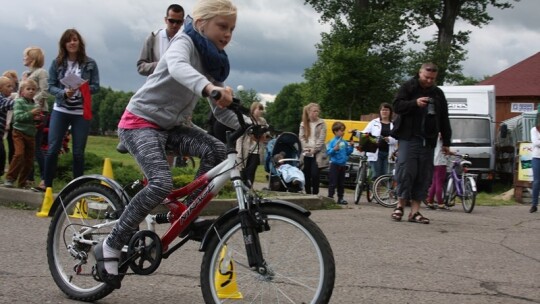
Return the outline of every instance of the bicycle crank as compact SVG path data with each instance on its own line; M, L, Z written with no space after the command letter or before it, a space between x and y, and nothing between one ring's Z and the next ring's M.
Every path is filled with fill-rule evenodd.
M132 236L128 245L127 254L127 261L131 270L135 273L141 275L148 275L154 272L160 265L162 258L162 244L158 235L152 231L146 230L139 231Z

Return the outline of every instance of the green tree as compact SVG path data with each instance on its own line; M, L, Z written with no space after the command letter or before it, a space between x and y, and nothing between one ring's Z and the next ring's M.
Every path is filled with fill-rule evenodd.
M341 31L341 35L348 36L346 40L352 45L364 45L371 54L378 54L384 63L388 63L402 68L394 71L398 77L405 74L400 73L407 69L408 75L417 71L420 63L428 61L436 63L440 68L438 76L438 83L443 83L447 80L454 82L463 80L461 63L466 57L465 45L468 44L470 31L459 31L455 34L455 24L458 19L478 27L488 24L493 19L486 10L490 6L500 9L512 8L514 3L520 0L306 0L305 4L310 4L317 12L321 13L321 21L332 23L333 28L346 27L349 31ZM406 41L419 43L418 30L433 25L437 26L438 30L435 39L424 42L425 49L417 52L403 48ZM405 56L409 57L407 61L403 60Z
M286 86L280 91L273 102L267 104L265 117L267 121L275 130L291 132L298 134L299 126L301 121L303 105L307 103L304 96L305 84L295 83Z
M470 31L455 31L455 24L458 19L476 27L481 27L488 24L493 18L486 12L489 6L499 9L505 9L512 8L514 2L519 2L520 0L398 0L392 1L396 6L398 11L402 11L407 24L407 36L418 42L418 36L414 33L419 29L425 28L433 25L437 26L437 35L431 40L424 42L425 49L418 53L424 56L416 56L416 70L421 62L430 61L436 63L439 67L437 82L442 84L446 82L459 82L465 80L461 72L462 68L461 64L466 58L466 45L469 41Z
M402 35L406 28L397 11L393 10L389 1L330 1L308 0L318 12L321 12L321 21L332 23L332 29L330 33L322 35L321 43L317 45L318 59L311 68L307 69L304 75L310 88L307 92L308 99L318 100L326 116L338 119L357 119L360 115L376 111L380 103L390 101L394 90L401 81L405 56L403 49L406 42Z

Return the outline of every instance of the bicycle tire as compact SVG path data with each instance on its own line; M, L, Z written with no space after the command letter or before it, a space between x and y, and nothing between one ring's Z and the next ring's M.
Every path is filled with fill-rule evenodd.
M99 184L86 184L75 189L68 194L63 201L63 206L59 206L55 213L50 225L47 238L47 257L50 271L55 283L69 298L86 302L99 300L114 291L114 287L95 280L91 271L96 263L92 245L80 243L74 235L79 235L80 229L109 221L104 214L122 210L123 206L116 194L110 187ZM84 236L84 239L100 242L108 235L112 227L107 227ZM75 258L68 250L67 245L72 245L74 250L81 254L87 255L87 262L81 265L80 273L77 273L74 267L80 259Z
M371 190L372 184L368 182L367 181L367 185L365 185L366 195L367 201L371 203L373 200L373 191Z
M361 200L362 193L364 186L365 179L367 175L367 167L364 162L364 164L361 164L358 172L355 189L354 200L355 204L359 204L360 198Z
M332 294L335 278L335 262L329 242L318 226L306 216L294 210L277 206L261 206L261 212L268 220L270 230L258 234L264 258L269 268L268 274L260 274L248 266L246 251L239 217L232 218L218 227L214 227L213 235L203 256L201 267L201 289L205 303L220 303L228 301L218 294L216 285L224 275L217 275L218 270L225 271L223 267L227 267L227 280L221 284L231 283L235 288L229 287L231 292L237 291L240 298L231 301L238 303L328 303ZM221 266L225 256L231 259Z
M384 207L391 208L395 208L398 203L396 192L396 184L393 179L393 175L391 174L380 175L374 182L373 187L373 195L377 203Z
M455 206L455 200L456 196L453 178L451 177L448 178L448 179L444 196L444 202L447 207L451 207Z
M464 210L464 212L468 213L472 212L475 206L476 196L477 194L475 190L475 182L473 177L467 176L463 176L464 180L464 184L463 197L461 197L462 202L462 206Z

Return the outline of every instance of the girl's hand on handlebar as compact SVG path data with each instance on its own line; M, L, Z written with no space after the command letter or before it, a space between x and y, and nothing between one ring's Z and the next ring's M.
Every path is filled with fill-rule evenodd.
M214 91L219 91L219 98L214 100L219 108L225 108L229 106L232 103L233 99L233 92L232 88L228 87L224 88L212 85L208 85L205 89L206 93L210 96L213 90Z

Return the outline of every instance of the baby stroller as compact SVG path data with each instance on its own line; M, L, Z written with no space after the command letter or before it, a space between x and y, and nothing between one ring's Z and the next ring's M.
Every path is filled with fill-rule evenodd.
M301 144L299 139L295 133L285 132L267 142L265 157L265 171L269 173L269 189L272 191L295 192L299 192L303 191L304 179L303 175L299 168L300 166ZM286 164L294 167L301 175L301 184L297 179L286 181L281 170L278 170L281 164ZM277 159L281 159L278 164Z

